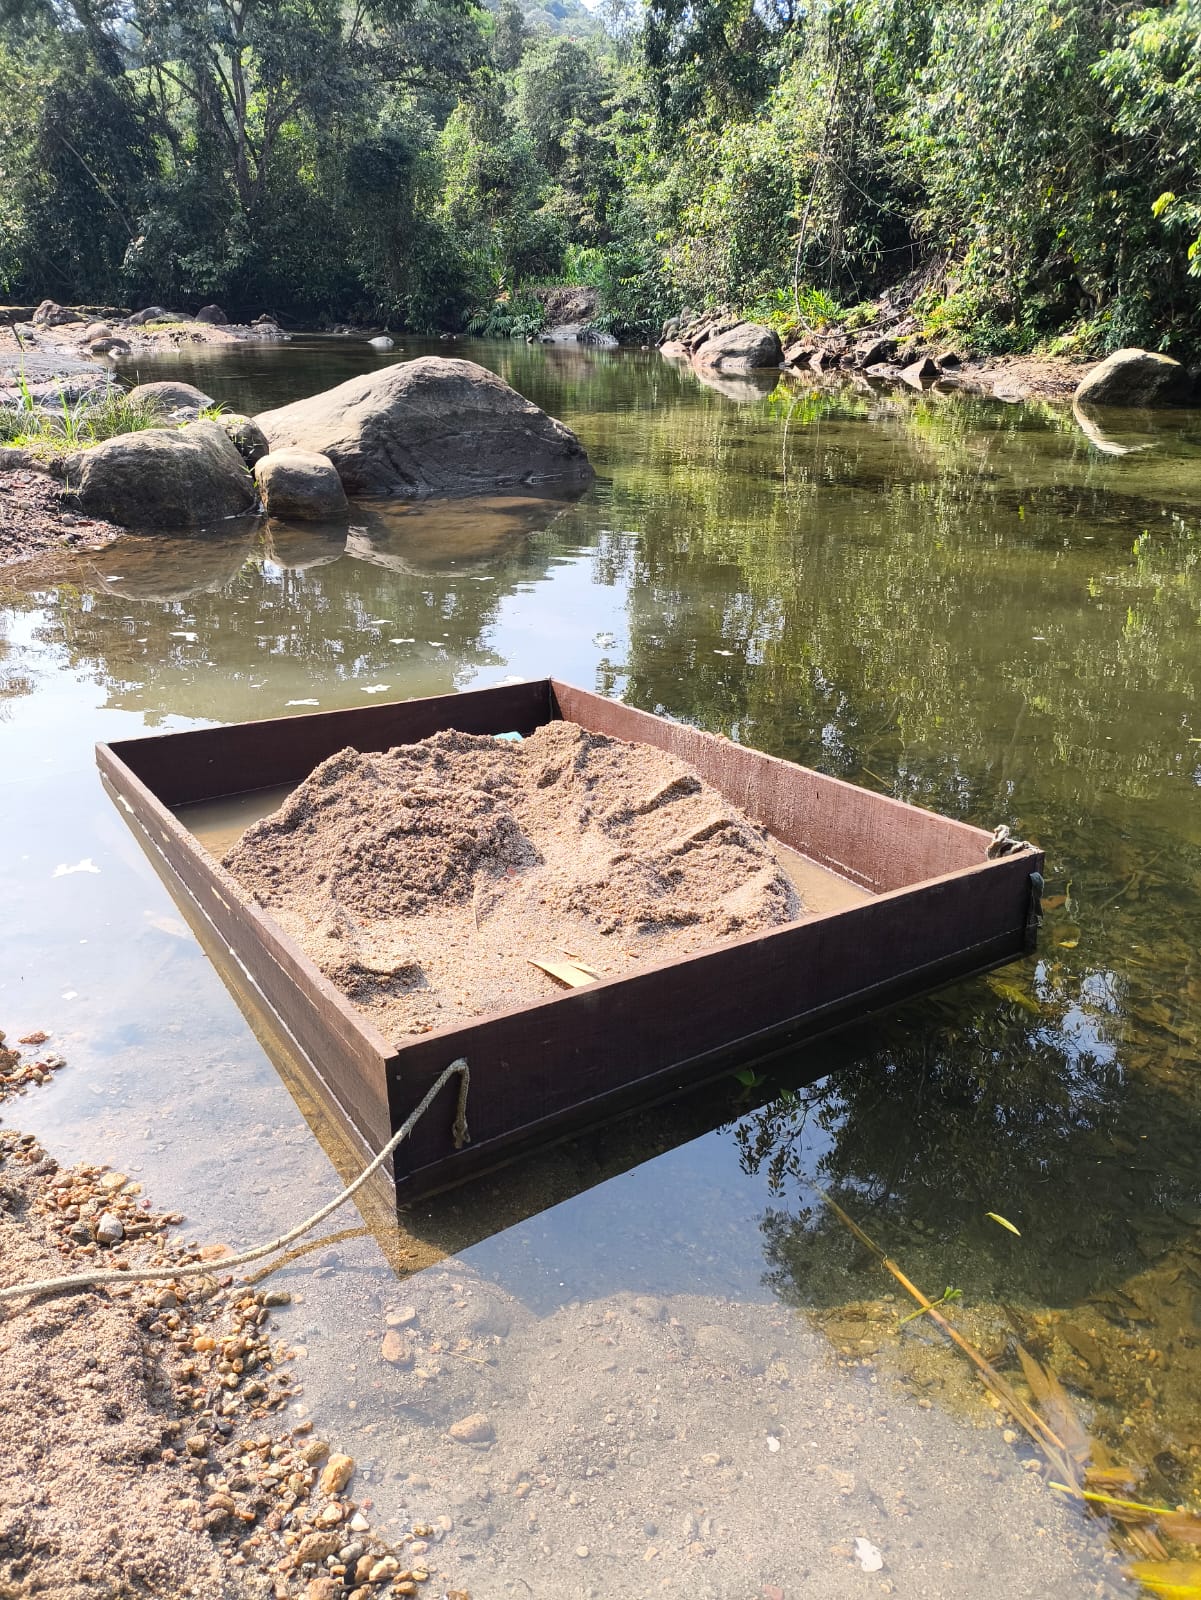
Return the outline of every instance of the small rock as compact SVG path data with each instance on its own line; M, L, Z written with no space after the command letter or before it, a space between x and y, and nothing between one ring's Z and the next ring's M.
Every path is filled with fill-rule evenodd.
M265 436L252 419L242 413L222 412L217 416L216 421L230 439L246 464L252 468L269 453L269 446Z
M292 447L277 449L259 458L254 465L254 476L264 508L269 516L286 519L323 521L343 518L349 512L346 494L334 464L327 455Z
M114 1244L124 1239L124 1228L119 1218L110 1212L104 1212L99 1219L96 1230L96 1239L102 1244Z
M189 1455L198 1458L204 1457L208 1451L208 1439L202 1435L193 1435L186 1440L185 1447Z
M327 1441L320 1439L311 1439L304 1447L302 1451L302 1457L306 1464L312 1466L326 1459L330 1453L330 1447Z
M387 1313L385 1317L385 1326L390 1329L408 1326L418 1319L415 1307L408 1305Z
M583 1560L589 1558L590 1552L588 1545L580 1545L576 1547L575 1553L577 1557Z
M369 1581L378 1583L381 1579L393 1577L400 1569L399 1563L395 1557L388 1556L376 1562L369 1573Z
M265 1292L263 1303L268 1307L279 1307L291 1303L291 1294L284 1290L275 1289Z
M342 1536L336 1532L312 1532L303 1537L295 1550L293 1559L296 1565L324 1562L328 1557L338 1551Z
M339 1580L325 1576L312 1579L305 1590L305 1600L339 1600L344 1591Z
M639 1296L633 1300L631 1308L637 1315L649 1321L655 1322L663 1320L666 1315L666 1308L663 1301L650 1296Z
M317 1522L322 1526L328 1528L337 1526L343 1521L345 1513L343 1508L338 1502L331 1502L322 1509L317 1518Z
M338 1494L346 1487L354 1473L356 1464L352 1457L340 1454L333 1454L329 1459L321 1474L320 1481L321 1492L328 1494Z
M349 1526L352 1531L358 1533L363 1533L368 1531L370 1527L370 1522L362 1513L356 1511L350 1520Z
M872 1542L863 1537L856 1537L854 1543L855 1555L862 1570L867 1573L877 1572L883 1569L884 1563L882 1553Z
M470 1444L490 1442L495 1438L494 1426L485 1413L474 1413L451 1425L448 1431L451 1438L456 1441Z
M923 381L939 377L939 369L929 357L923 357L902 369L900 376L904 381L912 386L922 387Z
M381 1344L380 1351L382 1358L390 1364L404 1367L411 1366L414 1358L411 1346L394 1328L386 1331Z

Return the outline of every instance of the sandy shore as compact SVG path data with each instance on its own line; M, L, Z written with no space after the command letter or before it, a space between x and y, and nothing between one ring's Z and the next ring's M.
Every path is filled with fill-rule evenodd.
M370 1500L356 1498L356 1462L316 1435L311 1420L281 1432L282 1413L302 1390L289 1366L296 1354L274 1327L273 1311L291 1299L285 1291L253 1288L220 1272L225 1246L196 1247L166 1237L184 1218L152 1211L138 1184L102 1166L60 1167L33 1136L0 1127L0 1285L69 1273L209 1262L203 1275L9 1302L0 1313L0 1548L0 1594L10 1598L52 1593L61 1600L143 1595L202 1600L326 1600L426 1593L432 1575L423 1528L384 1542L371 1527ZM44 1051L43 1033L9 1048L0 1033L0 1100L42 1083L65 1063Z

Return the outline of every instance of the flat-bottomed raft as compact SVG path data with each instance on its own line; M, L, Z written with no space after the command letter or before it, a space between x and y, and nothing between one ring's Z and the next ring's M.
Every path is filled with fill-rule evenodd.
M408 1201L467 1179L529 1149L639 1105L662 1101L737 1064L766 1056L955 979L1000 965L1031 948L1037 927L1043 856L1029 845L989 860L990 833L549 679L451 695L102 744L96 754L102 775L182 909L209 927L252 985L258 1003L304 1059L321 1099L340 1116L363 1153L378 1152L442 1073L458 1057L470 1063L470 1143L459 1150L453 1144L454 1081L392 1157L398 1198ZM682 760L790 851L857 891L801 920L567 991L553 998L393 1042L382 1034L275 923L176 814L181 809L295 786L336 751L382 752L448 729L475 734L530 733L557 717L613 738L655 746Z

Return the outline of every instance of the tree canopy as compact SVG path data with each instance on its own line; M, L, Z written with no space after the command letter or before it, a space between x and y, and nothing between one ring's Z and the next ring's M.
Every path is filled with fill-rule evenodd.
M781 316L806 304L833 316L888 289L905 294L931 328L988 350L1029 348L1047 339L1089 353L1129 342L1190 355L1201 340L1201 6L1182 0L824 0L607 0L593 13L576 0L496 0L494 11L443 0L0 0L0 287L13 294L95 300L227 301L306 316L371 316L423 328L475 326L522 332L537 316L530 285L560 280L594 285L608 327L644 336L685 302Z

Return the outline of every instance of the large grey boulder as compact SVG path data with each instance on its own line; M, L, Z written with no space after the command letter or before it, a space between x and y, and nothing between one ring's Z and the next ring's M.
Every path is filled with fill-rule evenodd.
M117 436L75 456L70 482L76 485L73 498L84 512L132 529L196 529L252 509L255 499L253 484L241 457L223 430L214 422L204 421L177 428L155 428Z
M198 310L192 320L199 323L217 326L226 326L230 320L221 307L215 304L209 304Z
M344 488L332 461L323 454L301 449L286 448L263 457L255 464L254 475L264 509L269 516L286 520L325 521L346 518L349 508Z
M49 299L42 301L35 311L32 318L33 325L37 327L51 327L62 326L78 320L75 312Z
M1183 403L1190 398L1192 382L1187 369L1170 357L1136 348L1117 350L1086 374L1075 391L1074 401L1097 405L1137 407Z
M153 305L131 315L127 320L128 326L141 326L153 321L161 321L172 320L170 311L161 306Z
M480 493L508 484L587 479L593 470L576 435L487 370L461 358L424 357L355 377L333 389L256 417L274 452L289 447L314 451L331 458L348 494L412 496Z
M129 391L128 399L132 403L146 405L166 417L177 409L199 410L214 404L212 398L192 384L181 381L166 380L139 384Z
M773 329L761 324L743 322L707 338L693 350L693 363L710 371L737 373L769 368L778 368L782 361L782 350L779 338Z

